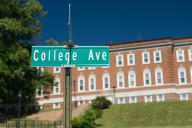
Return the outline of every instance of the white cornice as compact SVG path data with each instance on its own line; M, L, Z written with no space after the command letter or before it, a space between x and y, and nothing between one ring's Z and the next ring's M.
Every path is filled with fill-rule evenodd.
M174 46L180 45L189 44L189 45L192 44L192 42L190 41L186 42L183 42L173 43Z

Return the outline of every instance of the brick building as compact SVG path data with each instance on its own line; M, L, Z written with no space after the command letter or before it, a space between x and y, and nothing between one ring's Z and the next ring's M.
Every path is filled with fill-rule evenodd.
M72 87L72 101L74 105L75 98L74 94L76 93L76 100L78 104L91 102L98 96L104 96L113 102L118 103L125 103L148 102L171 100L189 100L192 95L192 37L184 37L180 38L167 38L147 40L119 43L103 45L105 46L109 46L109 67L80 67L72 69L72 81L75 80L76 82L75 89L73 84ZM41 70L47 70L55 76L55 81L59 82L58 86L54 88L50 95L49 100L44 99L43 96L39 96L39 105L37 108L45 109L50 108L58 108L63 107L63 68L57 67L48 67L42 68L41 66ZM114 97L114 93L113 86L115 86L115 100Z

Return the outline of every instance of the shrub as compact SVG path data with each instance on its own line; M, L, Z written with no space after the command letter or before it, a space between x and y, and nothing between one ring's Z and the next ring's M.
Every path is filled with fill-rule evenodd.
M74 119L72 121L72 128L82 128L82 122L80 118L81 117L74 117Z
M90 128L94 126L95 122L94 122L96 118L94 115L94 110L93 110L90 108L88 108L85 112L85 113L82 118L82 127L85 128Z
M112 104L111 101L108 100L104 97L97 97L92 104L92 108L95 109L103 109L110 108L108 107Z
M97 119L101 118L103 114L103 111L98 109L95 109L94 112L96 120Z

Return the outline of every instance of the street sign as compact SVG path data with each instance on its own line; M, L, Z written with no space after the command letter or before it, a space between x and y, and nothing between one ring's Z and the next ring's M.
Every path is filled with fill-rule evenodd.
M31 60L31 67L61 67L61 65L73 65L76 67L94 67L105 66L109 66L109 47L107 46L95 46L89 47L91 46L78 46L77 48L73 48L69 49L70 48L65 48L62 46L34 46L32 47Z

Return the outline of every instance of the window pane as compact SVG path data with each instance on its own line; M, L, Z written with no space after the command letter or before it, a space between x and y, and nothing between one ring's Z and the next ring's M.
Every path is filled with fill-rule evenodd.
M80 104L83 104L83 101L80 101Z
M94 79L91 79L91 89L94 89Z
M120 98L120 103L123 103L123 98Z
M178 52L179 60L183 60L182 51L180 51Z
M105 88L108 88L108 77L105 77Z
M185 81L184 72L180 72L180 75L181 83L185 83Z
M59 92L59 88L56 88L56 92Z
M151 101L151 96L146 96L147 102L150 101Z
M55 106L56 108L60 106L59 105L58 103L55 103Z
M145 79L149 79L149 74L145 74Z
M186 94L182 94L182 99L186 99Z
M56 67L56 71L59 71L59 69L60 68Z
M163 95L161 94L162 95L157 95L159 96L159 100L163 100Z
M134 86L134 75L130 75L130 82L131 86Z
M131 97L131 102L135 102L135 97Z
M119 82L119 86L122 87L123 87L123 83L121 82Z
M91 89L94 89L94 85L91 85Z
M157 83L161 83L161 73L159 72L157 72Z
M133 60L129 60L129 63L132 64L133 64Z
M80 86L83 86L83 80L80 80Z
M129 55L129 59L132 60L133 59L133 55Z
M144 55L144 62L148 62L148 54L146 52Z
M118 56L118 64L121 65L122 65L122 57L120 56Z
M80 86L80 90L83 90L83 86Z
M119 76L119 81L122 82L122 76Z

